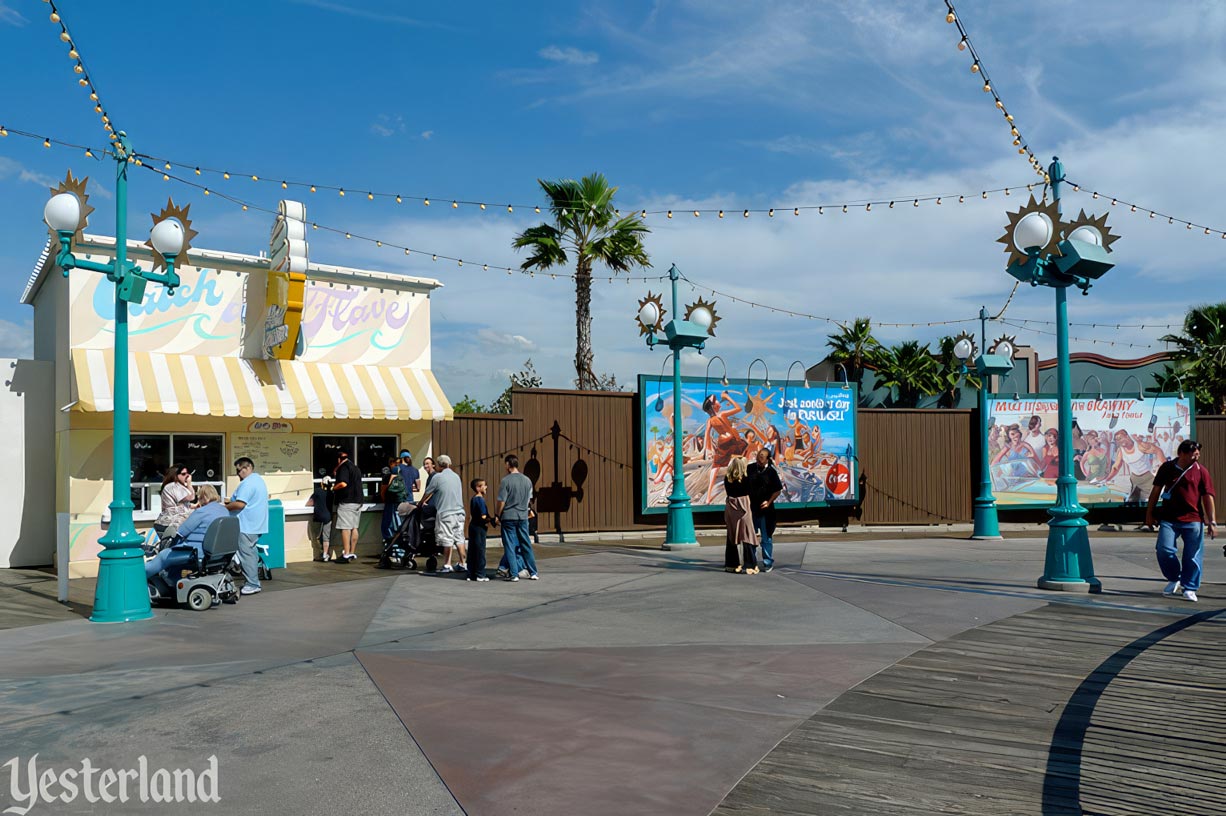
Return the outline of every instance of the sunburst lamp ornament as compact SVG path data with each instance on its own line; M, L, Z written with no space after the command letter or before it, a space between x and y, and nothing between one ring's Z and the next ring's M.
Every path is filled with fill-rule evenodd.
M127 193L129 163L140 165L125 132L110 132L113 145L107 152L115 161L116 179L115 197L116 207L114 248L99 243L90 245L90 252L113 256L104 262L73 255L73 242L80 239L92 210L85 189L87 179L76 180L70 172L63 183L51 190L52 196L44 210L44 219L61 246L54 260L67 277L73 268L101 273L114 285L113 335L114 339L113 406L111 417L112 459L110 524L98 542L101 547L91 622L117 623L152 618L142 547L143 538L134 526L132 494L128 304L142 304L147 282L161 282L171 293L181 283L174 267L176 258L183 257L196 233L192 228L187 207L178 208L172 201L155 217L147 246L153 251L154 270L146 270L128 258ZM249 575L249 583L258 577Z
M1058 157L1054 157L1044 176L1050 185L1052 196L1050 204L1038 204L1033 198L1018 213L1008 213L1009 224L1001 241L1009 254L1008 273L1020 281L1056 290L1056 334L1059 473L1056 483L1055 503L1048 509L1050 518L1044 572L1037 582L1039 589L1072 592L1101 592L1101 583L1094 573L1084 509L1077 499L1077 481L1073 472L1073 429L1067 290L1075 286L1086 296L1092 284L1114 266L1109 256L1117 236L1111 233L1104 216L1087 215L1083 210L1075 220L1065 222L1060 216L1060 196L1066 173ZM999 352L1015 349L1013 338L1000 338L993 349Z
M649 335L661 331L663 318L666 312L662 304L662 294L654 294L649 291L646 297L639 301L639 309L636 315L636 320L640 330L640 335Z
M691 503L686 484L682 444L684 437L682 422L686 406L682 399L681 352L688 347L702 352L710 337L714 337L714 327L719 319L713 303L700 299L686 308L684 319L675 318L662 325L665 312L661 296L649 292L638 304L636 321L648 347L665 344L672 351L673 373L672 381L673 407L671 418L673 426L673 462L678 464L673 470L672 490L668 499L668 516L663 550L697 547ZM671 285L671 305L673 314L678 316L678 284L682 277L676 266L672 264L668 273ZM649 377L639 376L640 392L645 389ZM662 396L657 396L656 405L662 404Z

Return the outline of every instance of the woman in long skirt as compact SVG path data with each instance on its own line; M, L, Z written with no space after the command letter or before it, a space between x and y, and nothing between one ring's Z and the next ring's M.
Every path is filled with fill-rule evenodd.
M757 536L752 520L746 459L742 456L734 456L725 471L724 484L726 498L725 505L725 522L727 530L726 545L726 571L753 575L758 572L755 554ZM738 546L740 550L743 560L738 558Z

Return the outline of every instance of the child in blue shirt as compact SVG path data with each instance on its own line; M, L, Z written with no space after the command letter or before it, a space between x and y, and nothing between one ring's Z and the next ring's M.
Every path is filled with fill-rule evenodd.
M471 481L470 488L475 492L470 501L470 520L468 530L467 581L486 582L490 580L485 574L486 568L486 546L487 530L490 523L497 524L497 520L490 515L484 498L487 488L486 481L478 478Z

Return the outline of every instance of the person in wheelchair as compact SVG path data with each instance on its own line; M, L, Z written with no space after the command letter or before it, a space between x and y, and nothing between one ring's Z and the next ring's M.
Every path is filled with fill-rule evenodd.
M183 570L196 559L204 560L203 545L207 530L215 519L229 517L229 512L220 501L220 496L212 485L203 485L197 489L197 499L200 504L179 527L173 543L145 563L146 578L155 585L161 595L170 598L175 596L174 586Z

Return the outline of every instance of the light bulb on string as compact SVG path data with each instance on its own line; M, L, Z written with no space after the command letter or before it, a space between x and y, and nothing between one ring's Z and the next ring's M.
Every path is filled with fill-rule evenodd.
M50 148L51 146L51 142L49 138L45 138L43 144L44 148Z
M253 174L251 178L253 182L258 182L259 180L258 176Z
M343 188L339 188L338 193L339 197L343 197L345 196L345 192Z
M983 87L983 91L986 93L990 93L992 89L990 83L985 82L984 86Z
M281 184L281 188L283 189L287 189L288 187L287 182L282 180Z
M426 199L423 199L423 205L428 207L429 205L430 207L430 202L428 198L424 198Z
M692 215L696 218L700 218L700 211L698 210L694 210Z
M799 216L800 212L799 208L797 207L798 208L794 208L793 212L794 216Z
M842 212L847 214L848 210L848 204L847 206L846 204L842 206Z
M748 209L743 210L743 216L744 218L748 218L750 213Z
M223 172L223 179L228 180L229 180L231 176L228 172Z
M895 201L890 201L888 205L888 209L893 209L895 205Z
M374 198L373 193L369 192L368 193L368 200L372 200L372 202Z
M958 42L957 47L959 51L964 51L967 47L967 40L964 38Z
M978 61L975 61L972 65L970 69L972 73L979 73L980 67Z
M453 200L451 204L452 208L454 209L458 209L458 205L457 201Z
M725 214L723 210L719 210L718 212L718 216L720 219L724 218Z
M513 209L512 205L507 205L507 212L509 213L513 213Z

